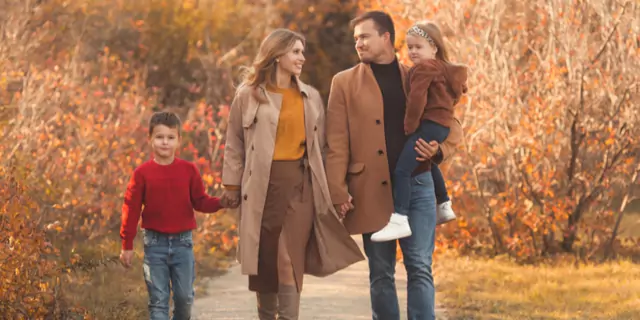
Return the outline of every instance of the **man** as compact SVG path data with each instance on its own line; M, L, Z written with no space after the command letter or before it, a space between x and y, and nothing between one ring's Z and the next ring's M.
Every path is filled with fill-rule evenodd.
M351 234L363 234L364 249L369 260L370 276L370 291L373 319L388 320L400 320L400 315L394 277L395 271L396 241L371 242L371 233L379 230L386 225L394 208L390 178L406 139L403 124L405 109L405 84L409 67L399 64L394 51L395 30L391 17L384 12L370 11L352 20L357 50L361 63L334 76L329 96L326 126L327 142L326 167L332 200L338 211L345 216L344 224ZM433 180L429 170L430 160L438 163L451 154L462 139L462 130L457 120L452 127L448 139L441 145L419 141L416 147L422 157L422 164L413 174L411 208L409 215L412 236L399 240L408 276L408 319L435 319L435 294L431 269L436 220L436 205Z

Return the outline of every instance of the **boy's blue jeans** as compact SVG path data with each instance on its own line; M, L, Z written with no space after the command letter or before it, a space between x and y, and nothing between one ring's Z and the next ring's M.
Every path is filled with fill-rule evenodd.
M143 270L149 296L149 311L151 320L169 320L169 301L171 292L173 292L174 307L173 320L191 320L191 311L194 299L195 262L193 250L192 231L175 234L166 234L151 230L144 230L144 259Z
M416 159L418 155L414 148L417 141L421 138L427 142L434 141L441 143L446 139L449 133L450 129L435 122L428 120L424 120L415 132L413 133L405 144L395 168L393 179L393 191L395 212L407 216L410 210L412 173L418 167L419 163ZM444 179L437 165L432 162L431 170L434 183L437 205L449 200L447 191Z

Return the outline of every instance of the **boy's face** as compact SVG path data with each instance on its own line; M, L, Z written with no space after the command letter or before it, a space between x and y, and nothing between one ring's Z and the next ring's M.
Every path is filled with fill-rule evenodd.
M175 156L175 152L179 145L180 141L180 137L179 133L178 128L171 128L167 126L163 125L158 125L154 127L152 134L150 138L150 142L153 151L156 158L165 159L170 159Z

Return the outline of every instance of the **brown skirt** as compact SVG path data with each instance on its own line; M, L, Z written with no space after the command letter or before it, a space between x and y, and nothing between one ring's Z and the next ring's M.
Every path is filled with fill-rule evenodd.
M258 274L249 276L249 290L261 293L277 293L281 284L296 286L299 293L301 291L304 272L306 248L312 228L314 211L312 186L308 163L304 160L295 160L293 161L273 161L271 169L270 178L261 225L258 264Z

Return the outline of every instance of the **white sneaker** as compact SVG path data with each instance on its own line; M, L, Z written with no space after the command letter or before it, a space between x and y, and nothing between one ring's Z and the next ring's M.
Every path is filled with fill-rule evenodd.
M452 205L450 200L439 205L437 205L436 220L436 224L438 225L446 223L452 221L456 219L456 216L452 208Z
M372 234L371 239L374 242L381 242L393 240L411 236L412 234L408 220L408 217L401 215L397 213L393 213L390 218L390 220L386 226L382 229Z

